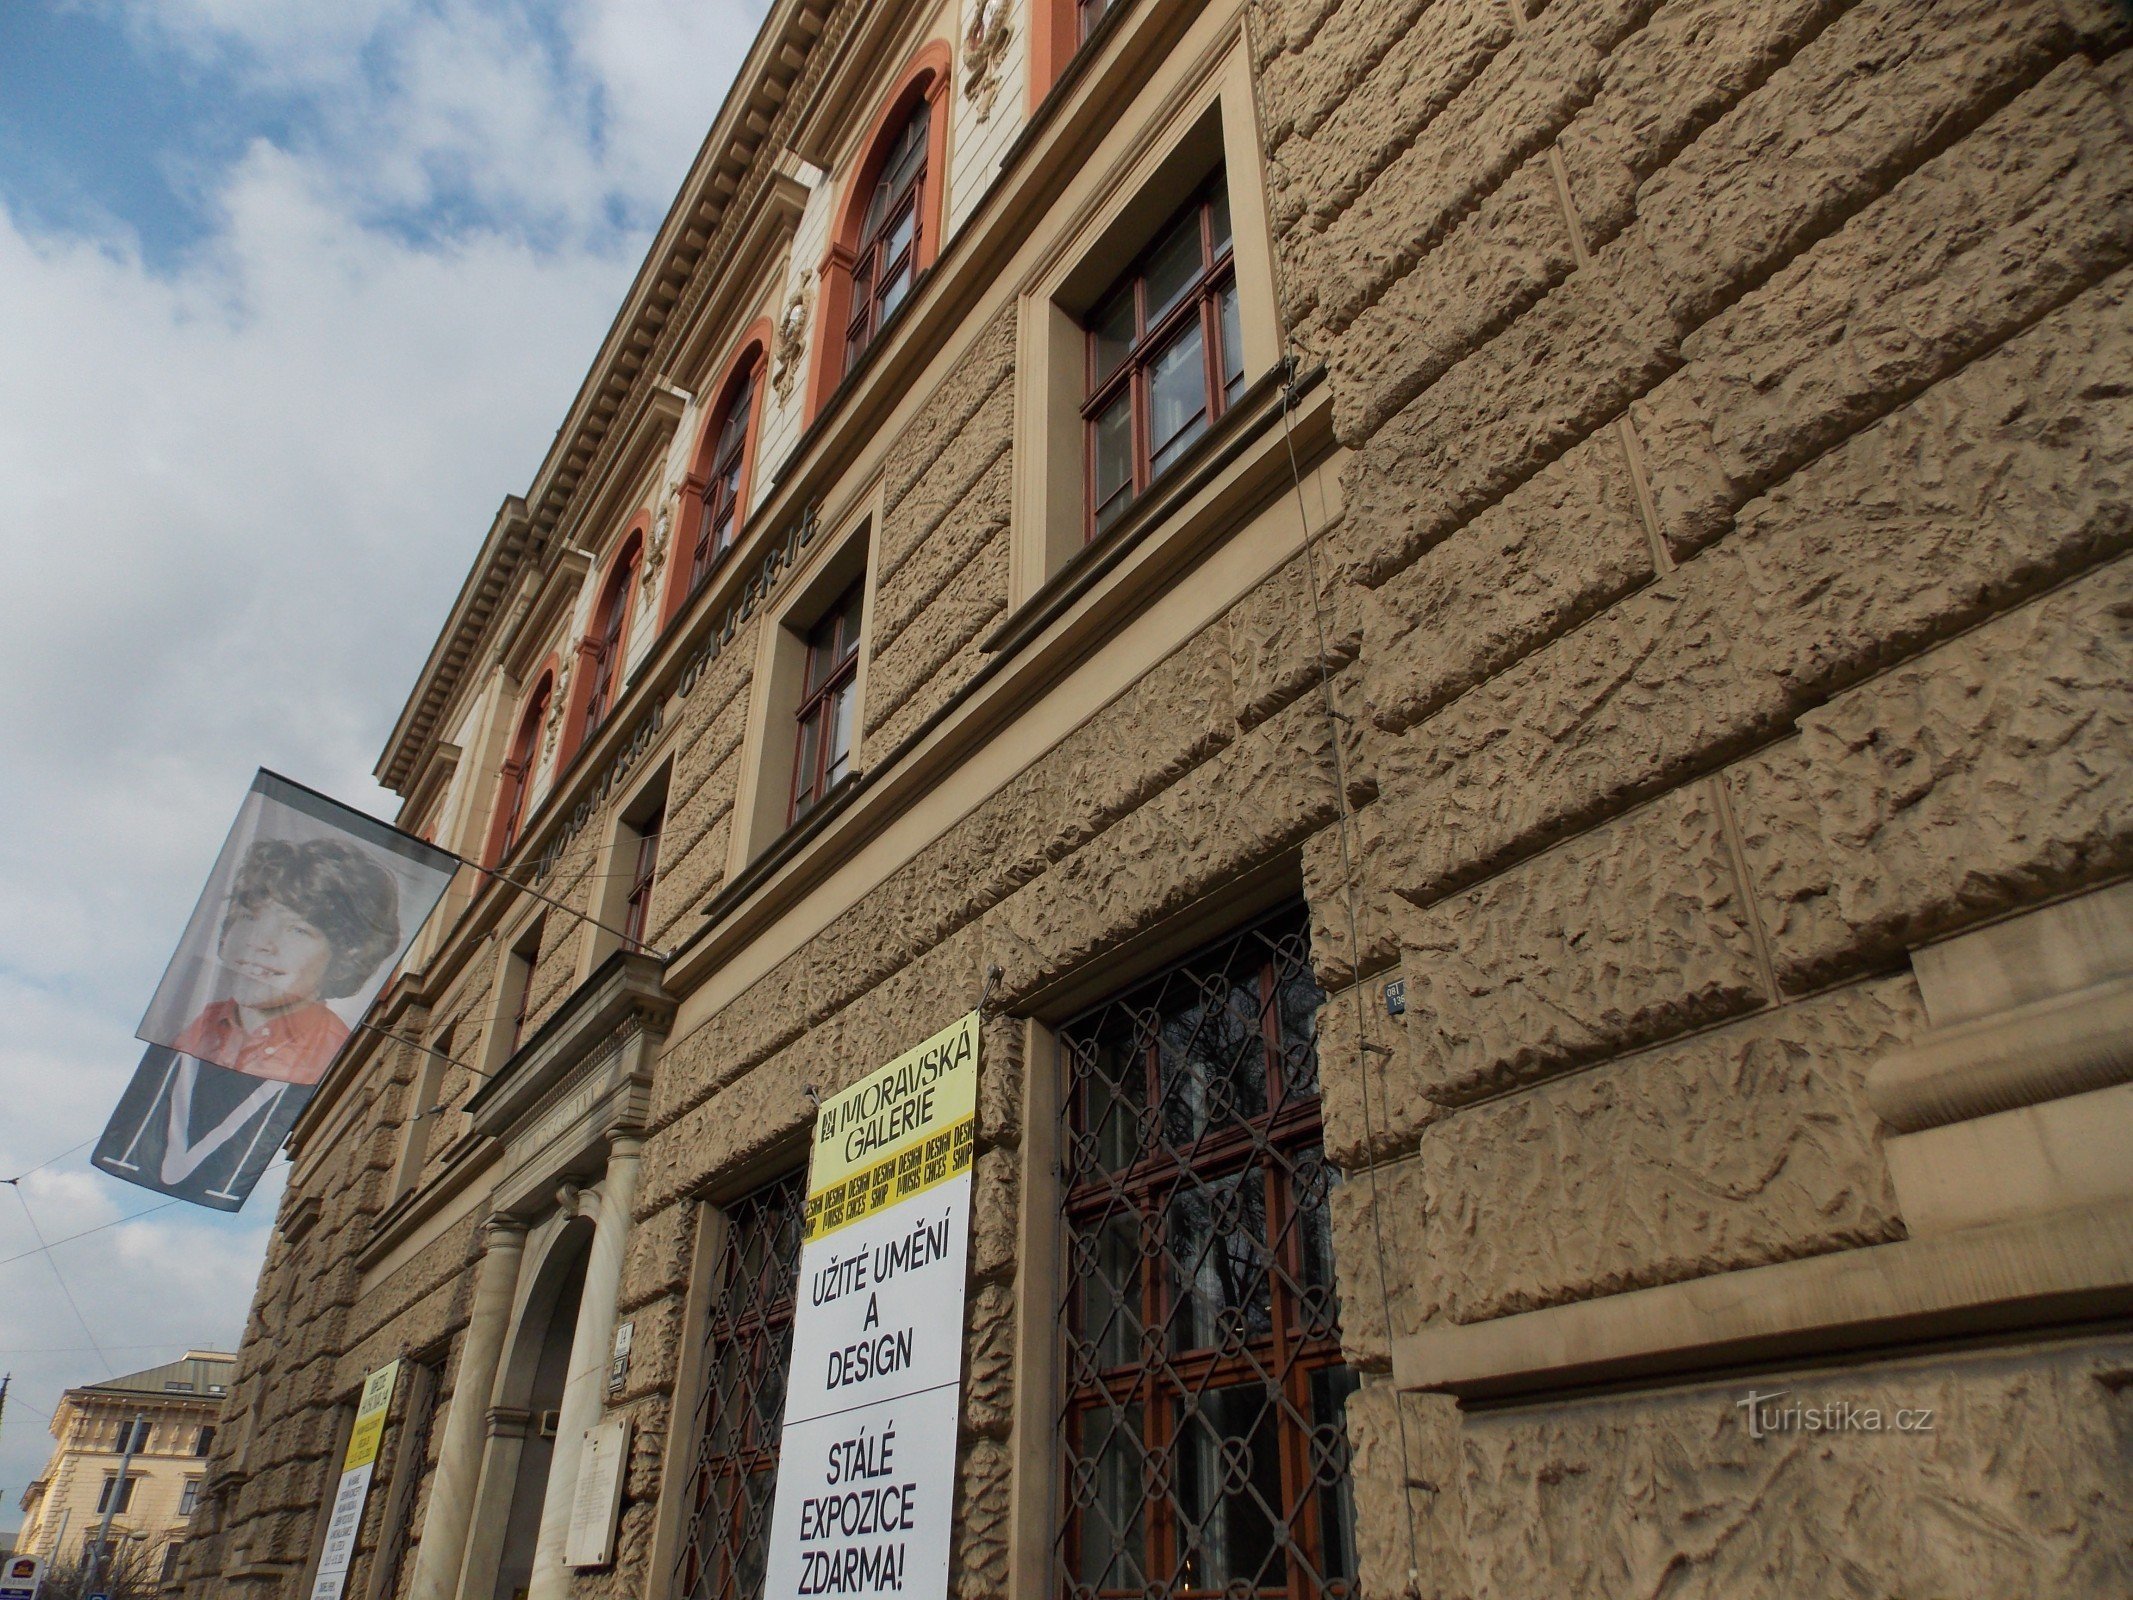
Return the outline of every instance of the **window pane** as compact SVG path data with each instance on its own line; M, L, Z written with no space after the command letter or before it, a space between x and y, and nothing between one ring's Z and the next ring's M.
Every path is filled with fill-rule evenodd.
M1218 257L1232 245L1232 226L1230 208L1225 185L1218 181L1210 198L1211 226L1214 254Z
M1236 285L1232 283L1221 291L1219 305L1225 402L1233 402L1243 390L1243 346L1238 295Z
M1095 385L1099 386L1112 375L1130 352L1136 336L1134 287L1129 283L1097 311L1090 324L1094 350Z
M881 323L885 323L907 296L913 281L910 262L907 256L901 264L884 270L884 278L879 298Z
M1098 510L1097 524L1101 526L1130 499L1133 474L1132 410L1130 392L1122 391L1098 417L1094 425L1095 477L1095 499Z
M829 751L822 784L825 793L848 773L852 743L852 726L856 683L847 683L832 696L829 706Z
M1174 1269L1173 1292L1179 1305L1170 1325L1172 1352L1236 1348L1271 1329L1271 1304L1266 1241L1265 1180L1259 1169L1206 1183L1193 1182L1180 1189L1169 1202L1167 1247Z
M1175 1450L1179 1508L1180 1582L1191 1589L1286 1585L1274 1529L1285 1510L1277 1438L1279 1399L1263 1383L1253 1382L1211 1389L1190 1405Z
M1152 329L1168 310L1177 304L1198 280L1205 266L1199 207L1190 209L1152 251L1144 274L1146 289L1146 325Z
M1352 1585L1357 1574L1355 1543L1355 1514L1345 1422L1346 1403L1359 1386L1355 1374L1344 1366L1324 1367L1311 1374L1312 1427L1311 1450L1313 1474L1317 1488L1322 1558L1317 1569L1322 1581Z
M1101 1405L1083 1418L1085 1454L1075 1471L1075 1497L1081 1512L1080 1572L1083 1582L1096 1589L1143 1590L1143 1482L1142 1407L1133 1403L1116 1409Z
M1200 323L1195 319L1150 363L1147 373L1151 470L1160 473L1205 430L1207 414L1207 386L1204 365L1204 342Z
M1142 1254L1138 1213L1124 1212L1105 1219L1093 1229L1077 1234L1069 1254L1080 1296L1081 1355L1088 1370L1074 1375L1079 1382L1091 1382L1104 1371L1127 1365L1138 1357L1142 1324Z

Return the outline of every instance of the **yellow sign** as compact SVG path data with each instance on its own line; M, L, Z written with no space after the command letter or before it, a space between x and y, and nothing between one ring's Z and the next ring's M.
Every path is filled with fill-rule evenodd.
M379 1454L381 1440L400 1363L397 1359L367 1376L343 1464L344 1473L374 1464Z
M823 1104L816 1124L803 1236L811 1240L968 1170L973 1159L980 1019L975 1010Z

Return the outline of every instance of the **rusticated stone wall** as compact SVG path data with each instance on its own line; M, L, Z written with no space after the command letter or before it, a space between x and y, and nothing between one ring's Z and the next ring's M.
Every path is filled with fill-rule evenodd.
M1906 954L1921 943L2133 869L2133 100L2133 15L2093 0L1256 0L1252 17L1284 319L1300 358L1325 363L1348 467L1322 608L1341 628L1336 696L1356 725L1349 848L1329 828L1305 852L1320 974L1328 1152L1351 1173L1334 1214L1350 1359L1385 1373L1393 1338L1906 1237L1864 1074L1927 1027ZM2133 1581L2120 1346L1893 1366L1856 1382L1949 1416L1936 1441L1751 1441L1732 1407L1738 1384L1480 1412L1374 1381L1350 1408L1366 1594L2122 1594ZM1809 1398L1855 1381L1835 1372L1774 1380ZM1408 1012L1388 1017L1380 986L1398 976Z
M868 629L870 659L865 727L876 750L887 753L962 687L982 660L980 641L1007 608L1010 504L1012 474L1014 315L1011 306L984 329L952 373L892 445L884 467L882 524L877 545L875 610Z

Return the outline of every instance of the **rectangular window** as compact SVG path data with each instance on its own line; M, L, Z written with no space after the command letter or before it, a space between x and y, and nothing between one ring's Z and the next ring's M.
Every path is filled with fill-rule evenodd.
M196 1458L205 1458L210 1454L217 1430L212 1426L204 1426L199 1429L196 1439L193 1454Z
M663 811L655 810L636 827L637 836L622 924L627 943L641 950L648 923L657 871L659 843L663 826Z
M113 1448L116 1453L123 1454L130 1448L137 1453L147 1450L152 1427L145 1420L120 1422Z
M189 1516L196 1508L201 1481L198 1477L188 1477L184 1482L178 1507L178 1515Z
M105 1473L96 1508L98 1513L111 1511L122 1515L129 1510L133 1494L141 1475L128 1473L121 1488L116 1473ZM113 1504L115 1490L117 1504Z
M687 1481L686 1518L677 1573L680 1600L761 1600L767 1540L774 1496L799 1263L805 1172L794 1172L727 1208L724 1237L715 1266L706 1338L704 1390L695 1417L696 1450Z
M1079 39L1085 42L1111 8L1114 0L1077 0L1079 19Z
M532 1002L534 973L540 953L542 921L537 919L513 949L507 965L505 981L507 985L505 1043L501 1060L508 1060L525 1040Z
M169 1584L176 1577L182 1549L181 1543L177 1540L173 1540L164 1547L160 1571L159 1582Z
M1220 172L1164 226L1154 243L1098 302L1087 322L1087 396L1082 412L1087 440L1088 538L1103 532L1218 419L1244 390L1243 351L1229 207Z
M1314 1018L1323 998L1310 969L1305 915L1282 913L1105 1003L1061 1031L1068 1081L1064 1114L1068 1292L1063 1308L1066 1390L1060 1422L1067 1501L1056 1548L1068 1594L1278 1595L1300 1600L1353 1595L1356 1568L1343 1409L1357 1381L1342 1361L1326 1196L1334 1175L1322 1158Z
M854 582L807 635L806 663L795 755L795 768L788 822L797 822L823 800L850 771L856 704L856 685L863 602L863 581Z

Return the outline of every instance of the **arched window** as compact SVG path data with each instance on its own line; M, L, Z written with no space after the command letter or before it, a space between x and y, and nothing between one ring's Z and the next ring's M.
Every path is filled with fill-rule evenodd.
M524 709L504 766L488 861L492 866L508 855L518 839L542 731L548 713L553 690L553 676L544 674Z
M744 364L727 397L708 462L705 485L702 491L702 512L692 551L688 583L692 592L734 542L744 517L744 474L760 361L759 353Z
M910 295L940 247L947 157L947 94L953 62L946 42L934 39L920 49L882 102L847 182L819 271L821 328L810 377L806 416L811 421Z
M921 98L908 114L882 158L862 222L860 243L852 273L852 305L846 331L845 363L847 371L909 294L919 268L932 107Z
M580 746L596 734L613 707L625 647L632 593L642 551L642 539L634 535L615 565L595 609L584 664L587 685L578 742Z

